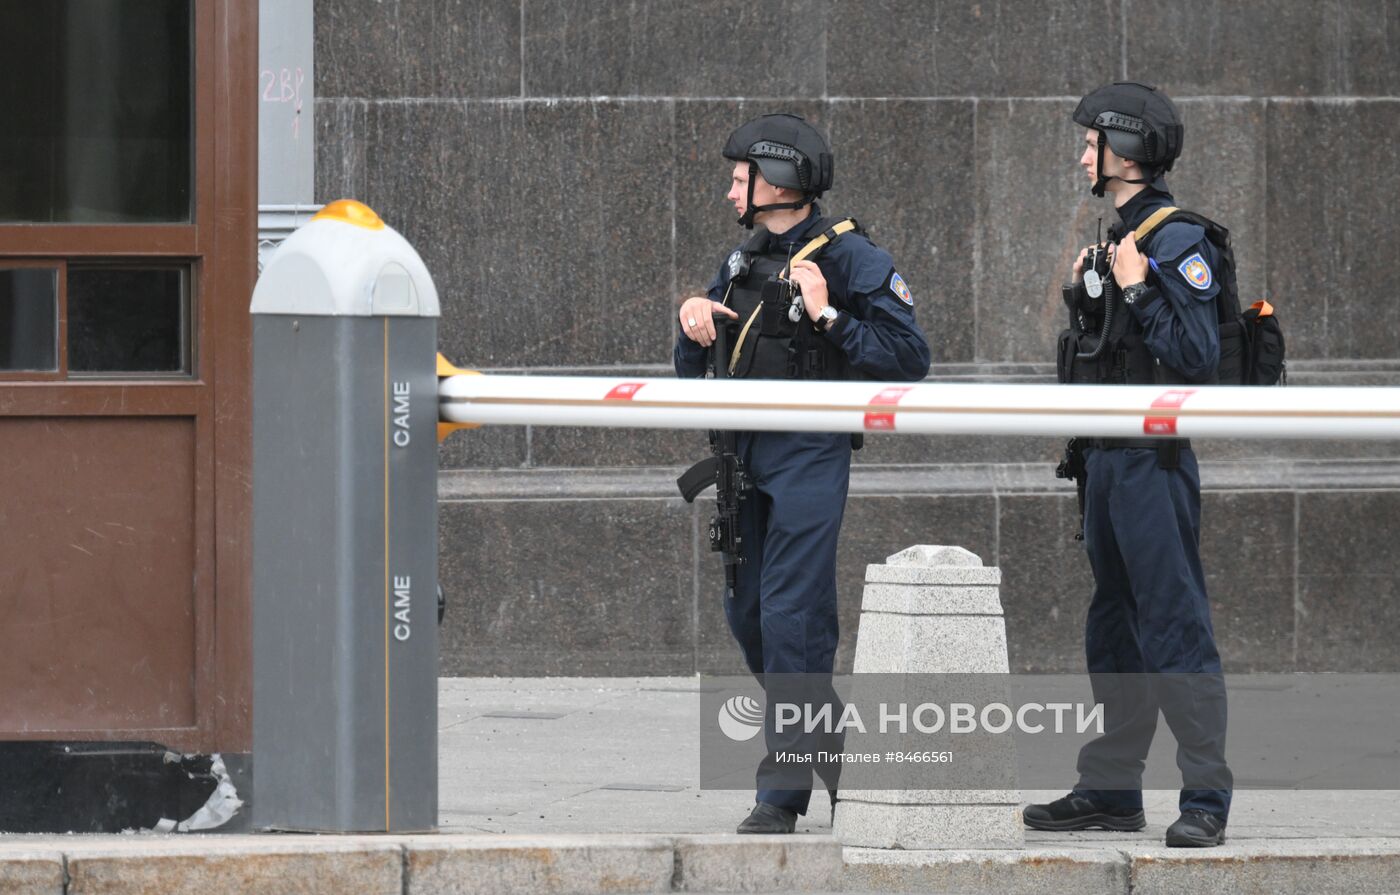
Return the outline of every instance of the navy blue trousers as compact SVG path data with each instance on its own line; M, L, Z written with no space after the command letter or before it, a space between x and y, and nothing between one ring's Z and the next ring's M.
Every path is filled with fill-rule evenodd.
M1199 553L1200 493L1198 464L1192 450L1181 450L1178 469L1161 469L1155 449L1117 448L1088 451L1084 518L1086 546L1096 585L1088 613L1085 636L1087 661L1096 700L1104 705L1104 734L1082 747L1078 764L1080 780L1076 788L1103 803L1126 809L1142 808L1141 776L1160 712L1178 743L1177 762L1184 778L1179 807L1204 809L1222 818L1228 817L1233 781L1224 756L1227 711L1225 690Z
M745 562L738 567L735 591L724 598L726 617L749 670L764 683L770 711L764 734L769 754L757 773L757 799L805 814L811 796L811 770L776 769L772 761L776 752L840 751L841 737L808 736L796 731L776 731L771 711L779 701L811 701L815 693L822 693L821 701L834 701L834 718L840 718L841 705L829 688L839 636L835 566L837 544L848 490L851 448L849 435L820 433L740 433L738 449L754 487L741 505L740 531ZM839 766L816 766L816 770L828 787L835 788Z

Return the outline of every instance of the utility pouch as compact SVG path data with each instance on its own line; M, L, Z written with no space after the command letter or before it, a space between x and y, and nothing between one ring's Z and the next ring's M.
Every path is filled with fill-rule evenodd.
M1247 385L1267 385L1286 384L1285 345L1282 329L1271 305L1264 300L1255 303L1241 315L1242 326L1247 334L1248 374Z
M1249 353L1248 334L1242 320L1232 319L1218 325L1220 356L1218 371L1218 381L1223 384L1247 384L1246 374Z
M1091 384L1105 381L1102 369L1110 361L1108 356L1092 359L1087 358L1099 344L1098 334L1077 332L1071 329L1066 329L1060 332L1057 344L1056 359L1057 380L1063 384L1082 383Z
M782 285L771 281L764 285L762 310L759 324L761 336L767 338L790 338L796 331L796 325L788 318L788 308L790 303L775 293L788 291L780 288L769 289ZM770 291L774 293L770 300Z

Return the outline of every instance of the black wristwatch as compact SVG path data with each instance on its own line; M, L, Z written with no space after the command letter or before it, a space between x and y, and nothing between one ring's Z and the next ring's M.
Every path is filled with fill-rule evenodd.
M830 305L826 305L818 314L819 321L823 331L829 332L839 317L839 311Z
M1136 304L1150 288L1145 281L1126 286L1122 288L1122 292L1124 300L1128 305L1132 306Z

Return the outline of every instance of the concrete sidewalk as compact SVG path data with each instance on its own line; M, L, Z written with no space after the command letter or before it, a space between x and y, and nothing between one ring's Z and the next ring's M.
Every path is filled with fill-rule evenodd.
M698 790L699 679L688 678L443 678L440 691L440 820L444 832L465 830L498 833L728 833L746 815L754 800L750 792ZM1400 802L1395 791L1293 792L1242 789L1235 797L1229 830L1230 842L1293 840L1400 839ZM1147 792L1148 830L1133 834L1079 833L1057 834L1026 831L1027 845L1072 847L1108 843L1118 846L1161 844L1166 825L1177 819L1176 791ZM826 798L818 795L808 816L799 821L798 832L828 834L830 827ZM1024 792L1028 800L1058 799L1062 791ZM1074 769L1065 768L1067 789ZM1158 739L1170 736L1163 724Z
M1237 792L1227 846L1206 850L1167 849L1161 844L1165 826L1176 818L1175 792L1148 793L1148 830L1133 834L1027 832L1025 850L904 852L841 848L831 837L826 798L818 796L795 837L740 837L732 833L753 802L749 793L699 790L697 678L520 679L442 679L440 694L440 834L427 836L209 836L136 834L124 836L0 836L0 893L173 892L382 892L387 893L462 892L847 891L1152 893L1157 892L1400 893L1400 808L1395 792ZM1024 793L1028 799L1057 798L1060 792Z

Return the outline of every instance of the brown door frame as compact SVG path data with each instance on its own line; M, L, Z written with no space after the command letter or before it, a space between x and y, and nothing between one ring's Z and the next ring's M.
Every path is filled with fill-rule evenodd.
M188 224L142 225L0 224L1 263L26 266L91 258L160 258L190 262L194 313L191 343L195 374L189 379L56 380L42 375L0 379L0 416L187 416L196 418L195 495L195 728L63 731L61 739L154 740L183 751L247 752L251 747L251 411L251 358L249 302L256 276L257 150L257 3L246 0L194 0L194 221ZM0 739L54 739L53 731L0 732Z

